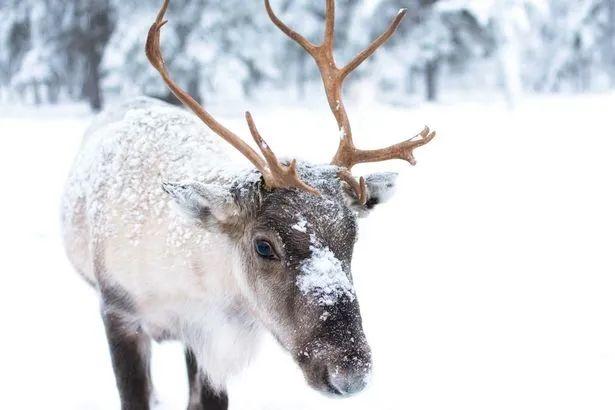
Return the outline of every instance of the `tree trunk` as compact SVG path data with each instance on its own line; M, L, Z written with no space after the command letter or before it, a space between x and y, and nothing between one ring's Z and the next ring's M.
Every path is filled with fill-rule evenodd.
M57 104L59 99L59 88L57 84L55 79L54 79L47 84L47 89L48 101L52 104Z
M414 94L416 90L415 83L415 79L416 71L415 67L410 65L407 70L406 73L405 89L406 93L410 95Z
M607 23L608 27L607 31L608 33L607 37L608 45L607 44L609 54L607 60L610 66L610 78L611 86L615 88L615 0L609 0L608 3L608 21Z
M195 74L190 80L188 83L188 87L187 90L188 92L197 102L202 103L202 100L200 88L200 79L198 74ZM199 73L203 70L197 69L195 69L194 73Z
M102 99L100 83L101 79L99 66L100 66L101 59L97 52L91 52L86 55L86 70L84 88L84 95L88 101L92 110L97 111L101 110L103 102Z
M114 10L109 1L98 1L90 0L90 3L84 12L89 24L85 32L80 26L74 30L81 35L78 41L79 48L85 61L84 74L84 81L82 89L83 95L88 101L92 109L96 111L102 109L103 104L103 100L101 88L101 65L104 51L114 29L113 18Z
M32 84L33 92L34 104L37 106L41 105L42 101L40 96L39 83L36 81L35 80Z
M439 64L438 60L432 60L427 62L425 68L426 93L426 97L428 101L432 102L437 100L438 94L438 78Z
M297 59L298 66L296 79L297 91L298 98L300 99L304 98L306 94L306 90L305 88L307 80L307 71L306 67L308 60L302 50L297 49L299 52Z

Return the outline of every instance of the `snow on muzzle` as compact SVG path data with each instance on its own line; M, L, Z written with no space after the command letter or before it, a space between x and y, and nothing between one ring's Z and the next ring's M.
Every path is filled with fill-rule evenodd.
M326 394L343 397L350 396L363 390L368 382L372 367L371 352L363 331L359 306L352 283L342 264L329 249L312 247L312 257L307 259L300 268L301 273L297 278L297 285L302 294L303 304L303 318L309 317L308 323L304 323L304 329L310 329L296 355L297 361L301 368L308 383L314 388Z

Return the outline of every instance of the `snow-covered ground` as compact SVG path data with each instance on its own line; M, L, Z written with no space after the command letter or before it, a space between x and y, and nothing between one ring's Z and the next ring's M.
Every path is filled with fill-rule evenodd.
M309 390L291 359L268 339L256 361L230 385L231 410L344 409L362 410L439 409L615 409L615 93L580 97L531 97L512 112L500 104L429 105L411 109L364 105L351 107L355 138L362 147L377 146L415 133L426 123L439 130L439 138L416 154L419 164L413 169L401 163L371 165L357 170L395 169L401 172L397 197L363 221L354 262L355 283L362 307L366 332L374 350L375 372L371 387L356 398L332 401ZM58 226L58 203L64 179L91 116L82 108L26 110L3 106L0 110L0 333L0 409L116 409L118 401L95 294L73 273L63 253ZM334 122L326 110L264 108L252 110L260 129L277 152L325 162L333 153L337 142ZM154 350L154 378L162 409L184 409L187 387L181 347L165 343ZM239 108L222 110L234 128L248 137Z

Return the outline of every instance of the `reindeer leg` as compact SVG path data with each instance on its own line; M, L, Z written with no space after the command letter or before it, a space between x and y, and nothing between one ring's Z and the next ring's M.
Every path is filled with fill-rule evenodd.
M226 392L218 392L214 391L205 378L201 376L196 358L190 349L186 348L185 352L188 376L190 390L188 410L228 410L228 397Z
M122 410L149 410L152 388L149 363L151 342L148 336L124 314L113 309L107 310L103 307L102 316L106 331L113 367L120 396Z

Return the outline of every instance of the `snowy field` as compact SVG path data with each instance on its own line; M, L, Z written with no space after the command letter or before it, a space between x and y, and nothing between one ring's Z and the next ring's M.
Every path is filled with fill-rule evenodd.
M512 112L502 104L471 103L403 108L353 104L350 111L357 143L364 147L383 145L415 133L426 123L438 130L439 138L416 154L419 164L413 169L401 163L371 165L356 172L390 168L401 172L397 197L362 222L354 263L354 274L367 334L374 351L375 374L370 388L352 400L329 400L309 390L295 364L272 340L266 340L259 356L243 375L232 381L229 392L232 410L347 409L359 410L451 409L572 409L613 410L615 402L615 93L576 97L531 97ZM64 255L59 233L58 203L64 180L91 115L82 107L31 109L0 107L0 250L0 325L0 409L32 409L103 410L120 408L95 295L72 270ZM264 107L253 110L258 126L277 152L318 161L328 160L337 145L334 122L322 104L318 109L295 107L286 110ZM181 348L173 343L154 347L154 380L162 409L185 409L187 386ZM240 118L243 108L219 110L244 137L249 135Z

